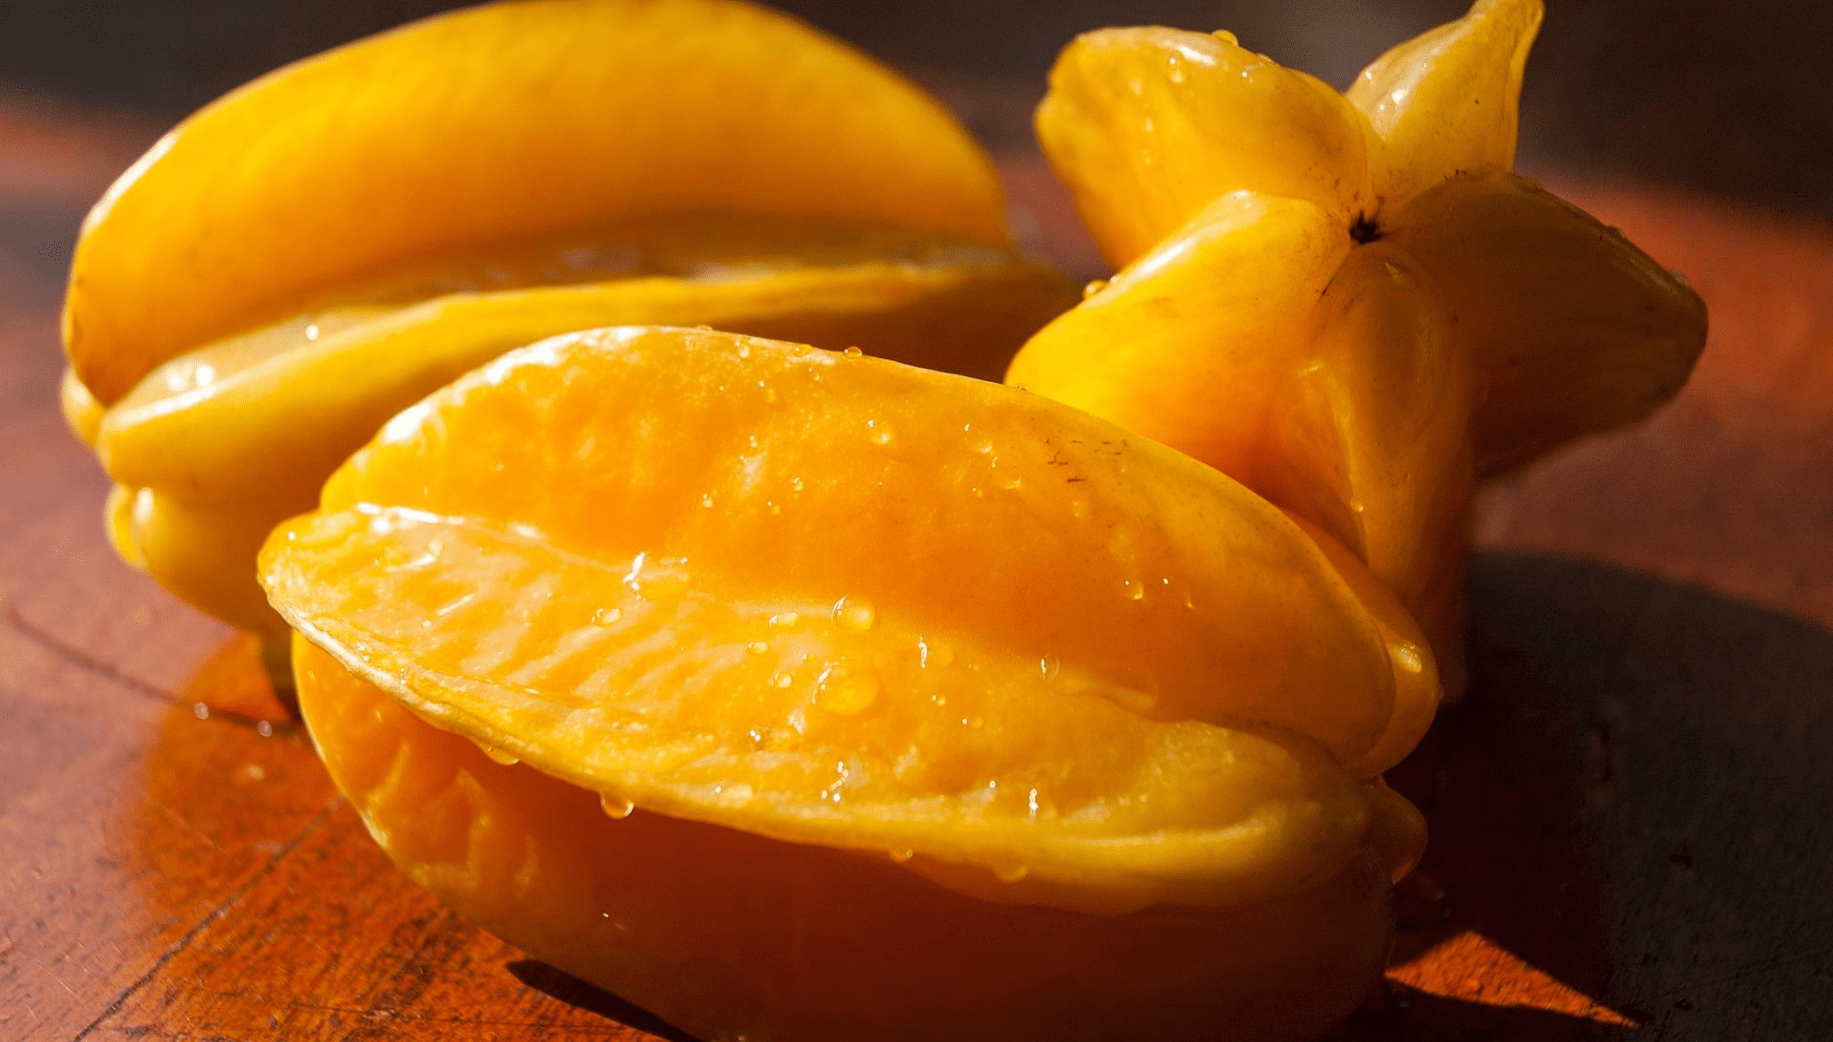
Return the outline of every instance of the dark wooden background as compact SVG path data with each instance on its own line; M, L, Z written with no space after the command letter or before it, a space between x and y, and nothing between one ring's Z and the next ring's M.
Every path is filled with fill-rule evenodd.
M1433 848L1401 893L1403 926L1389 982L1337 1039L1824 1039L1833 1036L1833 262L1833 104L1823 97L1829 16L1802 2L1768 6L1622 2L1556 6L1527 100L1525 164L1692 279L1713 311L1709 350L1683 397L1642 428L1578 445L1483 497L1473 610L1475 687L1393 779L1431 818ZM267 689L249 644L172 600L112 557L100 530L104 478L56 418L57 302L77 222L97 193L182 109L270 63L434 4L228 6L165 1L143 5L15 4L0 10L0 916L0 1040L671 1038L666 1027L468 927L390 870ZM813 16L917 68L999 150L1030 238L1069 270L1094 275L1099 265L1024 133L1048 54L1068 31L1128 14L1093 1L1040 8L945 2L918 23L873 22L841 4L804 4ZM1338 0L1281 16L1268 5L1233 11L1278 55L1344 80L1369 49L1456 10L1432 1L1377 5ZM1177 2L1133 6L1136 19L1231 24L1229 18ZM222 20L213 36L180 38L209 8Z

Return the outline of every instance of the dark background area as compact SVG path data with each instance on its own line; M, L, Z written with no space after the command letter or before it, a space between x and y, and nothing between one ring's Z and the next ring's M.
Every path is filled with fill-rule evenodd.
M1816 0L1554 0L1532 63L1523 104L1522 165L1692 188L1777 209L1833 217L1833 100L1828 91L1833 50L1833 5ZM785 0L781 6L943 89L980 100L963 112L977 132L1001 148L1026 147L1024 110L1042 93L1045 74L1056 51L1077 32L1103 25L1158 23L1193 29L1229 28L1251 47L1342 86L1385 46L1462 12L1463 0L923 0L912 4L861 0ZM422 0L0 0L0 100L134 111L153 123L170 122L230 88L286 61L458 4Z

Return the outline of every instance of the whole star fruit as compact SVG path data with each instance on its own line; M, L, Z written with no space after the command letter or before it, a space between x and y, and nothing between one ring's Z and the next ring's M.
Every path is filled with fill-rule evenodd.
M1419 815L1377 777L1416 743L1438 699L1431 655L1411 619L1353 556L1210 467L1078 411L1015 389L874 359L709 331L626 327L565 336L505 355L406 410L330 478L319 510L277 528L261 553L262 582L305 646L294 655L302 711L334 779L398 866L465 915L552 964L607 988L704 1038L1207 1038L1220 1017L1245 1039L1308 1039L1348 1011L1379 978L1392 936L1389 883L1416 860L1425 835Z
M253 551L277 521L312 507L323 479L395 412L499 352L566 330L623 322L708 325L870 351L937 367L995 376L1016 344L1075 300L1066 281L1012 251L995 168L957 123L917 88L848 47L778 13L732 0L538 0L490 5L428 19L291 65L224 97L178 125L124 175L89 214L76 250L65 308L65 414L120 487L110 527L124 554L185 600L236 625L276 636L285 632L254 581Z
M1469 503L1476 482L1520 467L1574 438L1639 421L1679 391L1705 343L1705 309L1694 292L1614 231L1513 173L1517 102L1526 56L1541 19L1540 0L1479 0L1466 16L1387 52L1345 94L1240 47L1233 37L1155 28L1102 30L1079 37L1060 57L1036 120L1042 143L1118 275L1026 343L1006 380L1088 410L1203 459L1334 534L1400 595L1431 637L1450 696L1461 690Z

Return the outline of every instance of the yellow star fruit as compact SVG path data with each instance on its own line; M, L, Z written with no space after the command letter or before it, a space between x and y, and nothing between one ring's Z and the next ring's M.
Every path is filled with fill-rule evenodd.
M297 654L300 706L334 778L398 865L464 914L529 951L707 1038L1203 1038L1221 1021L1245 1038L1307 1038L1343 1015L1379 977L1390 939L1389 880L1410 868L1425 837L1417 813L1375 777L1417 743L1438 700L1431 659L1412 620L1354 557L1209 466L1048 399L988 382L713 331L627 327L566 336L502 356L399 415L327 481L320 509L277 528L260 557L272 601L311 647Z
M1696 294L1612 230L1513 173L1517 100L1526 57L1541 18L1540 0L1479 0L1465 17L1388 51L1345 94L1242 48L1233 37L1154 28L1097 30L1076 40L1058 60L1036 122L1044 147L1118 275L1028 342L1008 371L1008 381L1090 411L1201 458L1332 533L1364 559L1422 621L1452 691L1460 684L1467 519L1474 482L1522 465L1572 438L1639 420L1679 390L1704 344L1705 312Z
M727 0L530 0L440 16L285 67L204 108L161 139L94 207L76 249L65 309L65 412L119 486L109 528L125 556L191 603L242 627L283 634L254 579L253 553L275 522L311 507L324 478L397 410L503 351L558 332L615 322L703 323L841 348L852 344L933 366L994 375L1017 343L1073 300L1059 278L1013 255L995 168L951 117L919 90L852 49L775 12Z

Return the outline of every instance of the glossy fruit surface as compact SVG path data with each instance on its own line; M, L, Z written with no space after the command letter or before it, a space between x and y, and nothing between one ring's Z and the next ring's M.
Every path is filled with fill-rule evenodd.
M1211 468L1035 395L862 357L704 331L624 328L562 338L504 356L400 415L328 482L319 511L277 529L261 556L269 596L301 634L330 655L300 660L301 703L364 720L384 692L423 719L432 763L339 775L349 735L313 720L328 763L402 865L470 914L544 957L694 1028L847 1038L828 1018L833 1004L900 1037L944 1037L937 1016L969 1016L965 1037L1038 1037L1094 1004L1118 1025L1161 987L1173 1004L1154 1014L1183 1033L1215 1010L1235 1009L1275 1037L1302 1037L1348 1006L1377 974L1387 926L1381 874L1405 871L1424 839L1415 813L1371 778L1417 742L1437 699L1431 661L1409 619L1351 556ZM478 748L542 772L514 775L658 825L657 845L624 857L671 859L677 843L729 852L699 861L759 866L725 931L763 944L767 958L710 942L709 912L689 893L617 899L672 924L641 940L568 934L595 906L504 882L439 876L437 863L475 863L488 828L447 822L438 859L391 839L414 814L371 791L380 775L431 800L455 783L453 751ZM780 916L752 906L822 864L810 918L821 932L933 913L1002 952L1030 952L1040 975L1008 986L926 963L925 940L906 971L950 990L913 1012L877 962L817 979L785 966ZM1146 950L1151 936L1176 945L1151 956L1156 973L1093 989L1110 956ZM510 851L625 827L597 816L596 829L517 824ZM667 966L707 959L719 984L684 984ZM1059 960L1100 950L1109 938L1122 947L1074 972ZM586 863L577 886L616 888ZM1304 1014L1280 1007L1302 992Z
M395 412L498 353L562 331L619 323L706 324L841 348L852 345L937 368L994 376L1017 344L1074 300L1064 280L1007 249L996 173L966 134L922 93L866 58L782 15L727 0L544 0L486 7L433 19L293 65L231 94L180 125L111 189L84 226L66 304L65 413L126 496L167 506L139 512L126 535L162 550L129 553L169 590L229 623L274 635L285 630L258 592L251 553L277 521L310 508L325 477Z
M88 218L74 258L65 316L67 347L78 375L102 403L113 404L159 363L198 346L291 315L320 291L458 250L648 217L718 213L802 217L925 231L997 248L1006 242L1000 188L991 165L939 105L876 62L782 14L731 0L533 0L482 6L421 21L285 67L217 101L174 129L113 186Z
M1159 907L1119 916L971 898L907 870L924 861L787 842L638 809L621 819L608 817L597 795L521 764L503 765L466 738L429 724L301 639L296 655L301 708L333 778L381 844L408 875L480 925L567 971L607 987L701 1039L1030 1041L1096 1036L1116 1040L1208 1039L1224 1024L1232 1037L1270 1042L1312 1039L1356 1004L1382 970L1391 933L1386 864L1369 848L1306 890L1229 909Z
M1573 438L1640 420L1679 390L1704 344L1705 316L1697 295L1614 232L1512 173L1520 76L1541 16L1540 0L1480 0L1465 17L1395 48L1369 68L1346 97L1240 47L1233 37L1156 28L1087 33L1062 54L1037 119L1041 139L1105 252L1123 271L1029 342L1008 371L1008 381L1078 406L1198 456L1325 528L1359 554L1423 622L1454 689L1461 667L1462 589L1469 497L1476 481L1524 464Z

